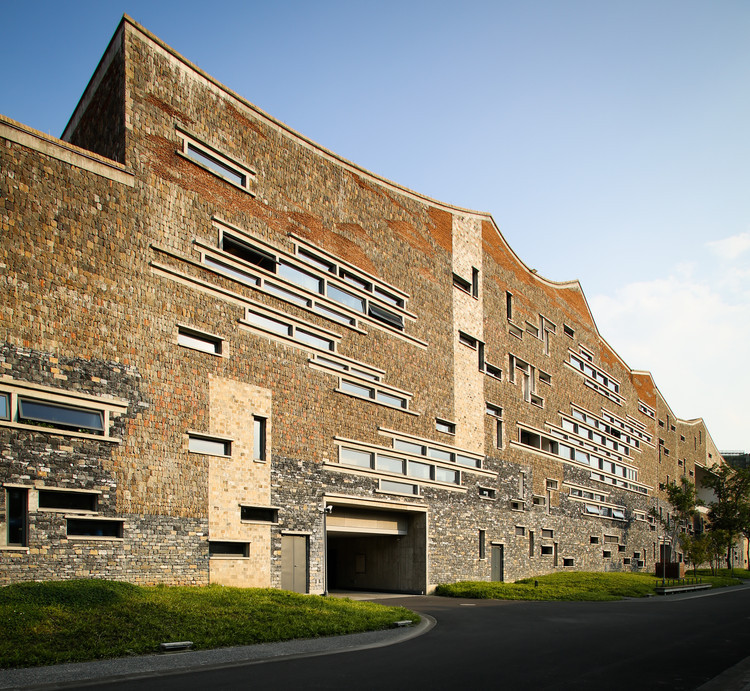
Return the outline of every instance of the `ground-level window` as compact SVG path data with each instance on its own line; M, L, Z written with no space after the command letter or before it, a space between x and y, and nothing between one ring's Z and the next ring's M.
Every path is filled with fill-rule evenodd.
M245 542L221 541L209 540L209 557L230 558L247 558L249 555L249 543Z
M6 512L7 534L7 544L13 546L28 546L28 490L21 488L6 488Z

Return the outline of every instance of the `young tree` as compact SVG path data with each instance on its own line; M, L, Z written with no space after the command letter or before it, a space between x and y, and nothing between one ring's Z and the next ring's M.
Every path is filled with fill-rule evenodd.
M680 534L680 544L685 555L686 560L693 565L694 571L694 575L697 576L697 566L705 562L709 561L711 550L708 538L705 533L693 534L689 533Z
M711 531L720 530L725 532L727 540L727 559L731 574L733 575L733 546L738 536L742 535L750 504L750 469L735 469L728 465L724 465L714 469L703 479L703 485L713 491L715 498L709 505L709 518Z
M670 509L665 516L652 507L650 514L660 522L670 540L672 547L669 556L669 562L673 560L680 534L687 529L696 514L696 507L703 503L697 498L695 484L684 476L680 478L680 483L675 482L668 484L665 488Z

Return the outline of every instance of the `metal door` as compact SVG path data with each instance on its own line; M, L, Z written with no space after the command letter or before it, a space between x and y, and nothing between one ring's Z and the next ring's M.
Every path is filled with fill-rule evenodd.
M282 568L281 581L281 588L300 593L307 593L308 568L307 553L307 537L295 535L282 536L282 555L281 564Z
M504 545L491 545L491 581L504 581Z

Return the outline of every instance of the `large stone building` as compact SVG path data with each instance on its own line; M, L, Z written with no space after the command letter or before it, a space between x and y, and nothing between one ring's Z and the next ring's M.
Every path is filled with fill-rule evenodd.
M205 74L129 18L124 17L60 140L0 117L0 330L0 582L96 576L143 583L222 584L281 587L318 594L328 587L425 592L441 581L510 579L559 570L650 570L659 556L663 537L647 511L664 505L660 487L684 474L696 480L721 458L702 420L678 420L647 372L632 371L599 334L579 282L554 283L531 271L505 242L492 217L433 200L369 173L294 132Z

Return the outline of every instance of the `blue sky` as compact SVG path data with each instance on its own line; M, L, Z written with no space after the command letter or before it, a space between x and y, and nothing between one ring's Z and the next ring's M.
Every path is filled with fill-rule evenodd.
M124 11L225 85L323 146L384 177L445 202L491 213L513 248L527 264L552 280L580 279L602 334L631 367L650 370L678 417L704 417L719 448L750 448L750 213L750 4L745 0L609 0L540 0L435 2L319 2L72 1L68 3L0 0L0 62L4 67L0 113L51 134L59 136Z

